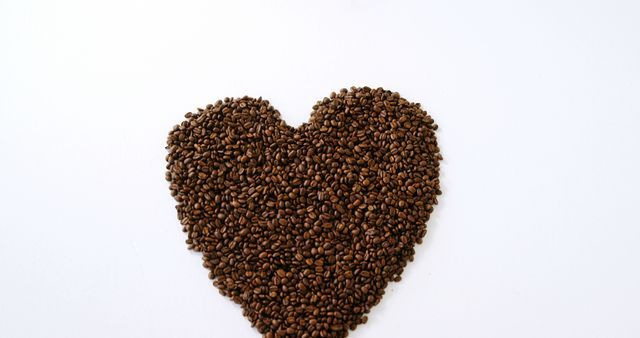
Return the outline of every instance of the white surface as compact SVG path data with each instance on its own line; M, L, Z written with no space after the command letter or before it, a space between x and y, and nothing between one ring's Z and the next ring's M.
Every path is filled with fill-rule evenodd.
M444 194L429 227L430 231L401 283L392 285L382 303L372 311L369 322L351 334L355 337L640 337L640 208L640 135L640 5L633 1L378 1L256 2L61 1L0 0L0 337L259 337L236 305L218 294L196 254L188 253L164 176L165 135L184 113L224 97L248 95L267 97L293 126L305 121L315 101L342 87L354 85L383 86L425 106L441 127L438 135L443 153L442 180Z

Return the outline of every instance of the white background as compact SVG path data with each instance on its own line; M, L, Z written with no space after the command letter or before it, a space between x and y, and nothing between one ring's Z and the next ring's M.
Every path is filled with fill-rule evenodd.
M352 333L351 337L640 337L640 35L640 5L633 1L176 1L46 1L0 0L0 337L259 337L236 305L219 294L208 279L198 255L187 251L164 175L166 133L189 112L226 96L261 96L270 100L292 126L307 120L312 105L332 91L354 85L383 86L423 105L441 126L438 136L443 154L441 202L429 224L429 234L399 284L392 284L382 303L373 309L369 322Z

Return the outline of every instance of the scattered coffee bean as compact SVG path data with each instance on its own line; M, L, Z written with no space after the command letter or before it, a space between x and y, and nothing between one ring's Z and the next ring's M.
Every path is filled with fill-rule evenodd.
M177 215L186 233L188 248L203 253L204 266L210 270L209 276L221 293L241 305L244 314L264 337L346 337L356 326L367 322L367 312L380 301L388 282L399 281L406 263L413 260L415 244L419 244L426 233L426 223L441 192L438 180L440 155L435 134L437 127L432 118L416 104L403 99L399 94L381 89L351 87L332 94L314 105L310 121L297 128L288 127L268 101L246 97L235 99L228 98L185 115L186 119L169 133L166 178L170 183L171 194L177 202Z

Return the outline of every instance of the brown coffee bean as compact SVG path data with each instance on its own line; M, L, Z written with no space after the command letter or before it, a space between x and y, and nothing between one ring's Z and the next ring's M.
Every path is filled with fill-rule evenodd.
M353 88L338 91L314 105L310 121L297 128L288 127L267 100L250 98L224 99L195 112L185 114L185 120L169 132L166 179L177 204L177 214L185 232L187 247L203 253L203 264L219 291L241 305L245 315L265 338L286 337L346 337L356 326L367 322L367 314L380 300L388 283L400 281L403 270L413 258L415 245L420 243L426 232L426 223L440 194L439 169L440 154L435 133L437 126L429 115L416 103L410 103L398 94L379 88Z

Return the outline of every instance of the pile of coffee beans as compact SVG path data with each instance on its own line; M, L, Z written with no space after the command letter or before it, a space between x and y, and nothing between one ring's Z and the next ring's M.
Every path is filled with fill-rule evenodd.
M246 97L221 101L185 115L186 119L169 133L166 178L177 204L178 217L188 236L187 243L190 249L201 252L210 277L221 293L241 305L244 314L264 337L344 337L359 324L365 323L370 309L379 302L388 283L399 280L404 268L414 255L414 245L421 242L426 233L426 223L441 192L438 180L440 155L435 134L437 127L432 118L416 103L409 102L396 93L381 89L351 87L332 94L315 104L309 122L297 128L288 127L268 101Z

